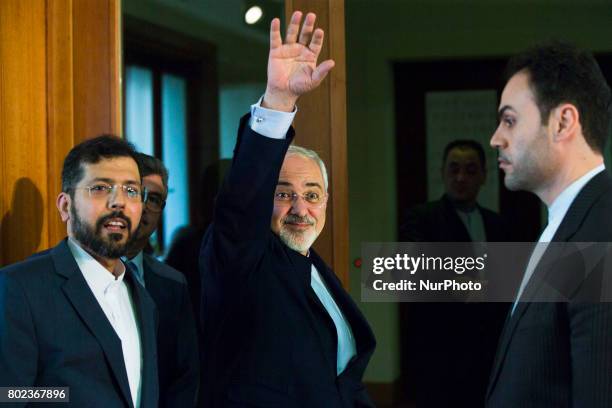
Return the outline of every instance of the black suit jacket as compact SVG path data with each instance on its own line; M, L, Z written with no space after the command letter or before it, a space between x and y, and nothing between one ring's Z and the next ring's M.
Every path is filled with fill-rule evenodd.
M587 280L584 274L585 260L580 252L572 252L573 242L612 242L612 180L605 170L589 181L575 198L557 231L552 241L567 242L560 247L549 247L538 264L513 314L507 321L501 337L487 393L487 407L500 407L576 407L600 408L612 406L612 304L589 301L584 296L586 291L602 288L602 277L610 272L603 263L597 264ZM550 300L569 300L561 302L530 302L542 298ZM599 279L593 286L592 277ZM560 289L551 293L550 288Z
M70 387L70 404L60 402L57 406L92 407L133 407L120 340L91 291L65 240L51 250L0 270L0 386ZM156 313L153 301L143 288L128 274L125 278L130 289L137 313L142 349L142 374L141 407L156 407L158 402L158 393L156 343ZM44 403L40 406L55 406L51 403Z
M184 276L178 271L166 265L147 254L143 254L144 278L146 288L156 304L159 315L159 328L157 341L160 397L160 407L168 407L187 408L195 406L199 381L199 364L198 341L195 322L186 281Z
M400 241L419 242L471 242L467 229L445 194L441 199L414 207L406 211L403 217L399 232ZM486 237L488 242L499 242L510 241L507 227L500 215L483 207L478 206L483 219Z
M362 383L361 378L375 346L374 336L366 320L334 274L313 250L308 258L288 248L270 229L274 193L281 165L293 135L291 130L285 140L267 138L252 131L243 118L231 169L218 196L213 224L204 238L201 255L202 287L202 315L204 344L201 348L204 358L206 392L211 407L370 407L371 403ZM351 327L356 341L357 355L340 375L336 375L336 330L333 322L318 300L310 285L312 263L316 267Z

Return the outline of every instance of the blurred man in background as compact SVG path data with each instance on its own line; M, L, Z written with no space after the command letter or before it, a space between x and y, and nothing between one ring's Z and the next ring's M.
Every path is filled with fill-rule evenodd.
M168 192L168 171L159 159L139 152L137 158L140 165L143 185L146 190L145 200L140 223L134 238L129 246L125 261L132 270L140 284L144 286L153 299L157 307L159 318L157 349L160 395L160 407L195 407L199 381L198 339L186 280L182 274L143 251L159 224L161 215L164 208Z
M407 326L411 329L406 335L406 352L412 364L407 368L410 387L409 394L414 395L418 407L428 408L451 407L484 407L486 390L496 347L509 305L501 303L477 304L478 303L412 303L405 306L409 310ZM511 240L504 222L498 214L479 205L477 199L487 177L485 152L481 144L473 140L455 140L446 145L443 154L443 165L441 170L445 191L440 199L409 209L400 228L400 241L411 242L468 242L507 241Z

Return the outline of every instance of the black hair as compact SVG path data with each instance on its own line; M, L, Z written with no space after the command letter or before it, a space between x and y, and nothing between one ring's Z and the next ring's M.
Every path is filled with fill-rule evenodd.
M573 45L558 41L552 41L530 49L510 59L506 68L505 77L506 81L519 72L524 71L528 74L530 87L536 99L536 103L540 112L542 124L547 124L551 110L563 103L569 103L575 106L578 111L585 140L594 151L602 153L604 149L610 128L610 114L611 91L596 61L590 52L579 49Z
M482 169L486 171L486 161L485 152L483 146L478 142L474 140L461 139L452 141L446 145L443 155L443 167L446 163L446 161L451 150L455 148L464 149L471 149L475 151L478 155Z
M103 158L107 159L119 157L132 157L139 167L136 150L132 144L116 136L106 134L94 138L88 139L78 144L71 149L64 160L62 171L62 191L73 196L76 185L81 181L84 171L83 164L96 164Z
M168 179L169 175L167 169L161 160L155 157L143 153L137 152L137 159L140 169L141 173L141 177L145 177L151 175L161 175L163 185L167 193L168 189Z

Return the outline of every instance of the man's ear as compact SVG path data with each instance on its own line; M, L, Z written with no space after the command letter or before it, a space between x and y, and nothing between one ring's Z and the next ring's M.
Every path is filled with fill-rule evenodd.
M567 141L575 135L580 128L580 118L579 113L575 105L568 103L560 105L551 112L551 120L553 127L553 141L557 142L565 140Z
M60 214L62 221L65 222L69 220L71 212L70 211L72 204L72 199L70 195L62 191L58 196L56 200L56 205Z

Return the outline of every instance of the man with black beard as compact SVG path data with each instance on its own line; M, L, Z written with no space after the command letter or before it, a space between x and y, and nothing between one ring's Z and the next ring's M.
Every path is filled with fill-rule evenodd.
M76 209L73 205L70 209L70 213L73 220L73 229L74 239L87 245L92 251L100 256L107 258L115 259L124 255L126 251L126 243L123 239L123 235L119 233L108 233L108 239L103 238L102 230L107 222L112 219L120 219L125 222L128 239L132 240L132 222L120 211L114 212L98 219L95 226L90 226L83 221L76 212Z
M157 317L153 301L143 288L135 282L120 259L126 252L128 244L141 217L144 195L135 151L130 144L114 136L101 136L76 145L67 155L62 169L62 190L56 202L62 220L67 223L68 238L52 249L35 255L29 259L0 270L0 387L69 387L69 405L80 407L152 407L158 404L156 341Z

